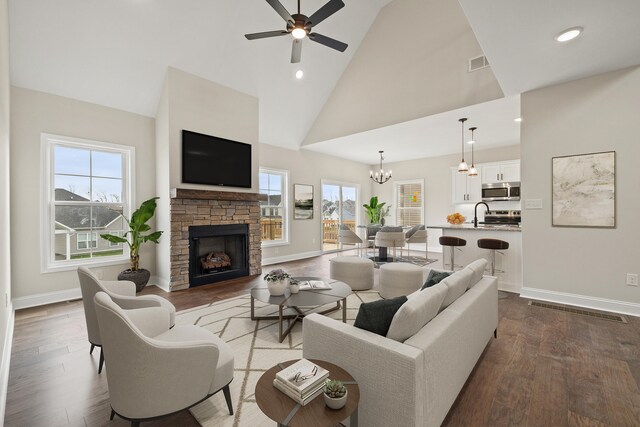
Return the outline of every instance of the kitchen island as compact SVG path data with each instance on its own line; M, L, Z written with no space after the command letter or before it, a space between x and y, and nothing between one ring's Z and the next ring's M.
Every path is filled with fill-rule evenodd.
M466 246L460 247L461 251L456 251L455 258L456 264L467 265L477 259L484 258L489 262L490 257L489 250L478 248L477 239L487 238L503 240L509 243L509 249L502 251L504 255L496 252L496 270L504 270L504 273L496 273L499 289L507 291L519 293L522 287L522 258L521 227L511 225L480 225L476 228L471 224L465 224L457 225L446 224L442 225L427 226L428 229L441 229L443 236L455 236L466 240ZM443 248L443 258L449 263L449 257L448 248Z

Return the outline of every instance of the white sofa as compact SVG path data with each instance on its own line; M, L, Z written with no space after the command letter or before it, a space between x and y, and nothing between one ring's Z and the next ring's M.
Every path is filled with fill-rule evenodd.
M401 342L369 332L324 316L314 314L305 318L303 324L303 357L325 360L344 368L357 380L360 388L359 418L360 424L368 427L385 426L440 426L479 358L497 329L498 315L497 278L482 275L487 261L475 261L476 269L466 291L413 335ZM464 276L469 277L470 266L451 275L447 286Z

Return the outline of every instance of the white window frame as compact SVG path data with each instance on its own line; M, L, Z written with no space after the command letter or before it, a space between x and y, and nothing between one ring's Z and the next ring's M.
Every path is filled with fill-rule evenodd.
M124 264L129 261L129 250L127 245L123 245L123 254L106 257L104 259L90 258L55 260L55 241L53 237L55 232L55 193L53 175L54 171L53 158L53 149L56 145L113 152L123 154L124 158L123 171L123 196L122 200L123 210L123 216L130 217L135 199L135 175L134 171L135 159L135 147L77 138L43 133L41 137L41 157L40 222L41 273L48 273L73 270L80 266L94 267ZM84 205L95 203L90 201L81 203Z
M283 212L283 225L282 230L283 236L281 240L262 240L261 244L263 248L269 247L289 245L289 231L290 223L289 208L290 204L289 195L289 171L285 170L265 167L259 167L259 173L274 174L280 175L283 179L282 190ZM262 218L262 205L260 208L260 218ZM260 191L260 185L258 181L258 191Z
M410 180L394 181L394 194L393 199L396 206L394 210L394 223L399 224L398 210L401 209L397 204L398 199L399 187L403 185L409 185L416 184L420 185L422 198L421 217L420 224L426 224L425 219L425 204L426 204L424 188L424 179L413 179L415 180Z
M361 198L362 196L361 185L357 183L321 178L320 191L320 237L321 251L323 254L340 252L342 249L328 250L324 250L323 239L323 230L322 205L322 201L324 197L323 189L324 185L334 185L342 187L356 188L356 207L362 206ZM361 222L361 213L362 209L357 208L355 213L356 215L356 231Z

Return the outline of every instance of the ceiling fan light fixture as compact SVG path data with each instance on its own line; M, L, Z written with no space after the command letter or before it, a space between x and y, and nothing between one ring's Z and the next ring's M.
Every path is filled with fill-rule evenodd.
M294 38L297 39L303 39L307 34L306 30L303 28L297 27L293 29L291 33Z
M574 28L570 28L563 31L555 37L555 40L562 43L567 42L576 38L577 37L582 33L583 29L582 27L572 27Z

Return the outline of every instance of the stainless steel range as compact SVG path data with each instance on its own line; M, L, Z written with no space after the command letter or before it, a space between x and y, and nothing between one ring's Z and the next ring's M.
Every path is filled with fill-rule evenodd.
M484 218L484 222L480 222L480 224L491 225L519 225L521 222L521 210L494 210L486 213Z

